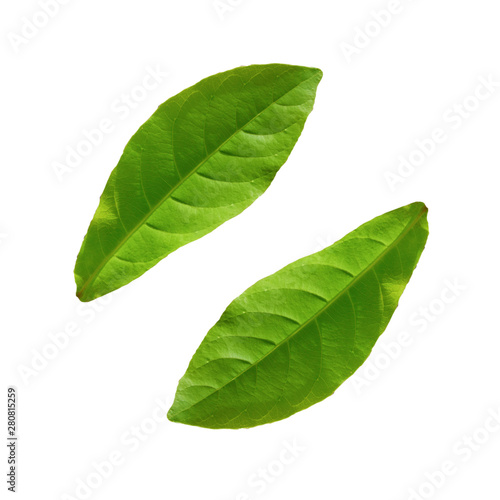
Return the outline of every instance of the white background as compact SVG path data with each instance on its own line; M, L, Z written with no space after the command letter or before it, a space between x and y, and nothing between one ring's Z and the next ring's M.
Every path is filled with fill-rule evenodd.
M298 500L303 498L397 500L425 498L458 499L499 499L500 432L488 415L500 411L498 304L498 170L500 159L500 86L465 119L457 120L454 107L473 95L482 78L500 82L500 8L494 0L401 0L399 11L384 28L369 24L370 37L349 62L341 45L363 42L360 32L376 13L394 2L374 0L243 0L219 16L211 0L171 1L71 0L30 39L20 43L23 26L41 10L36 0L19 0L1 5L1 91L0 254L2 321L2 392L13 383L19 390L19 457L18 498L47 500L85 497L80 481L92 483L88 498L159 498L223 500ZM248 430L214 431L170 423L164 416L193 352L231 300L257 280L333 242L375 216L413 201L424 201L429 207L430 238L426 249L394 317L366 365L331 398L284 421ZM106 181L129 138L163 101L206 76L241 65L270 62L317 66L324 71L315 106L297 146L267 192L246 211L202 239L179 250L131 285L99 302L82 305L75 296L72 266ZM78 166L58 179L53 167L105 117L113 121L114 129ZM409 156L418 140L430 138L435 128L443 128L447 139L392 190L385 173L397 171L400 155ZM129 113L116 113L116 100L131 92L156 65L170 74ZM54 353L50 336L61 332L75 322L80 333L43 365L40 352ZM109 454L123 458L107 478L100 480L92 463L109 460ZM446 461L454 463L454 474L442 479L439 489L425 482ZM285 441L302 449L290 464L278 464ZM390 359L384 353L404 332L411 341ZM269 480L255 485L255 475L270 467ZM35 358L36 371L22 377L20 370L31 368ZM433 312L426 321L420 314L430 306ZM141 442L131 434L141 426ZM466 101L471 110L478 103L472 98ZM448 289L455 281L461 290ZM6 465L6 447L0 458Z

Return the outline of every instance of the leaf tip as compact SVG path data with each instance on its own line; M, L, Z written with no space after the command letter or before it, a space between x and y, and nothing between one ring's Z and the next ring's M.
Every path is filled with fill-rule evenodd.
M179 414L174 411L174 406L176 405L172 405L172 406L167 413L167 419L172 422L179 423L181 422L179 418L176 416Z
M82 302L90 302L103 295L101 294L97 294L91 290L85 287L78 287L76 293L76 297Z
M428 208L424 202L415 202L413 205L417 207L419 210L419 216L425 220L427 220Z
M77 289L75 294L78 299L83 302L84 302L83 298L82 300L83 292L82 288L78 285L78 280L77 283Z
M426 216L428 212L428 208L424 202L417 201L412 203L401 208L400 210L409 211L411 211L412 214L418 218L424 217Z
M418 202L416 203L420 206L423 213L428 213L428 208L425 204L424 202Z
M76 297L82 302L88 302L92 299L89 299L86 297L85 290L84 288L77 286Z
M320 69L315 67L311 68L317 73L321 80L324 75L323 71Z
M307 68L312 71L313 75L316 77L315 82L317 82L316 85L320 85L319 84L322 79L324 75L322 70L318 68L314 67Z

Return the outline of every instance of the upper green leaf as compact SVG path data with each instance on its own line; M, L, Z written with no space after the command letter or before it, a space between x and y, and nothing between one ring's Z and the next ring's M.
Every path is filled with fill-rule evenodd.
M89 301L117 289L138 277L176 249L205 235L246 208L267 189L280 167L284 164L300 135L307 117L312 110L317 86L322 77L320 69L276 64L242 67L209 77L166 101L137 132L128 143L118 164L111 174L81 248L75 267L77 295L83 301Z
M252 286L230 304L214 327L210 330L193 357L185 374L179 383L174 403L168 414L169 420L209 428L232 428L251 427L283 419L328 397L365 361L393 314L423 250L428 236L427 209L422 203L414 203L376 218L358 228L333 245L317 253L298 260Z

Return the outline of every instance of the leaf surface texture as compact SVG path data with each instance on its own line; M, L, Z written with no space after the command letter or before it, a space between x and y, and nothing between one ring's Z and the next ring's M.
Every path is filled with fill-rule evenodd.
M78 256L75 268L77 295L82 301L89 301L121 287L140 276L176 249L205 235L252 204L268 187L292 150L313 107L317 87L323 72L314 68L276 64L242 67L209 77L169 99L140 128L128 143L118 164L111 174Z
M252 286L230 304L220 319L208 333L193 357L185 374L179 383L174 403L168 414L169 420L209 428L232 428L251 427L283 419L328 397L362 365L387 325L422 253L428 236L427 209L423 203L414 203L378 217L358 228L333 245L317 253L298 260Z

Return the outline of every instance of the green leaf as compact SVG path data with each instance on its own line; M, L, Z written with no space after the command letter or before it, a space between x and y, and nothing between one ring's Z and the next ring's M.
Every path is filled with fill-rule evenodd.
M168 414L169 420L209 428L234 428L251 427L283 419L330 396L366 359L391 318L424 248L428 236L427 209L423 203L414 203L376 218L358 228L333 245L317 253L298 260L252 286L230 304L220 319L208 333L193 357L185 374L179 383L174 403Z
M252 204L267 188L288 157L300 135L308 115L312 110L317 86L322 77L320 69L276 64L241 67L209 77L166 101L137 132L128 143L118 164L111 174L81 248L75 267L76 295L83 301L89 301L121 287L138 277L178 248L205 235Z

